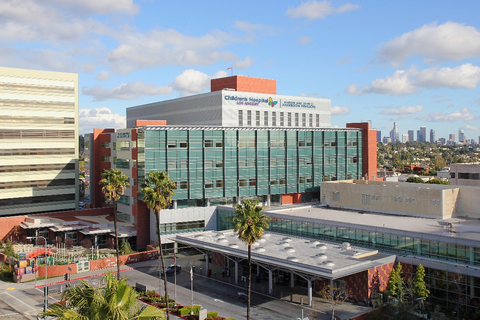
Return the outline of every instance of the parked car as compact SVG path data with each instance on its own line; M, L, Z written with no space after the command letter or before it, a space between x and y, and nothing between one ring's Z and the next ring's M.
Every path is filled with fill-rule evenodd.
M173 275L175 272L175 268L177 275L181 270L181 266L178 265L176 266L172 264L168 266L167 266L165 271L167 275ZM163 270L161 270L161 274L163 277Z

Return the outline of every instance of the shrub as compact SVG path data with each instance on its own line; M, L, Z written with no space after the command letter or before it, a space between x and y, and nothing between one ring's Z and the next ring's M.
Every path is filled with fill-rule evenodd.
M218 313L214 311L210 311L212 312L208 312L207 315L208 318L212 318L218 316Z
M432 184L437 184L450 185L450 181L447 180L443 181L445 180L435 179L430 179L432 180L428 180L427 183Z
M412 177L414 176L410 177L406 180L406 182L415 183L424 183L423 179L422 179L418 177Z
M208 317L204 320L225 320L226 318L219 316L215 316L211 317Z
M188 305L178 310L181 317L182 316L189 315L191 311L191 306L188 306ZM193 313L196 315L198 315L201 306L197 305L194 305L193 308Z

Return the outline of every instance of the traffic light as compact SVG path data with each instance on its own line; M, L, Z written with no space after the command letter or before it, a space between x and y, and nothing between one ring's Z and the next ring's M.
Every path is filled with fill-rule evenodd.
M68 274L67 272L64 276L64 280L67 281L68 279Z

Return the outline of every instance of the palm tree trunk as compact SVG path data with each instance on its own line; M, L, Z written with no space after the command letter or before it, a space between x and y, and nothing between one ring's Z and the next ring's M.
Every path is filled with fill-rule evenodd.
M247 297L247 320L251 319L250 318L250 311L251 293L251 244L248 244L248 278Z
M160 231L160 219L159 212L155 211L156 221L156 229L158 237L159 251L161 262L161 267L163 271L164 279L164 289L165 293L166 309L167 320L169 320L169 302L168 295L167 282L167 278L164 261ZM173 271L176 272L176 270Z
M118 237L117 218L117 204L114 198L113 197L113 201L114 219L115 239L116 254L117 274L117 279L120 280L120 267L119 252Z

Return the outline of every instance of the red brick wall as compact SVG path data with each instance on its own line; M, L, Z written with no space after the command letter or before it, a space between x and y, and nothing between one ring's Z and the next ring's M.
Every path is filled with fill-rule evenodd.
M346 126L348 128L357 128L362 129L362 148L363 146L362 155L362 176L367 178L365 180L377 180L377 149L376 130L369 128L369 122L363 122L361 123L347 123Z
M152 260L158 259L158 250L149 251L136 253L128 255L124 255L120 256L120 264L122 265L134 263L143 261ZM49 266L47 272L48 277L61 276L67 273L76 274L77 272L77 264L68 264L70 265L54 266ZM90 270L97 270L116 266L116 257L108 258L90 261ZM39 266L39 276L43 277L45 274L45 266ZM70 267L71 271L68 270Z
M389 276L394 266L393 262L382 266L373 268L368 270L368 296L370 299L372 292L378 292L386 290L388 282Z
M214 252L211 257L211 263L217 265L221 266L225 266L225 259L224 255L220 253Z
M345 281L347 290L351 293L351 298L357 301L364 301L368 298L369 294L368 289L368 276L366 271L345 277L340 279Z
M229 77L221 78L211 80L211 92L218 91L227 88L234 89L241 92L263 93L268 94L276 94L276 80L251 77L239 76L233 76Z
M148 244L150 244L150 209L148 209L143 201L139 200L137 202L137 206L132 206L133 215L136 216L137 246L137 250L141 250L145 249Z
M3 241L10 239L14 241L18 241L24 233L23 229L19 227L19 224L25 220L26 216L16 216L12 217L4 217L0 218L0 240Z
M102 162L101 160L102 156L110 156L110 149L101 147L102 142L110 142L110 134L106 134L115 132L115 129L93 129L93 172L91 172L91 178L90 187L94 189L93 197L91 200L92 207L101 207L106 205L102 201L103 196L99 184L100 179L101 181L101 174L103 170L107 170L111 168L110 162Z

